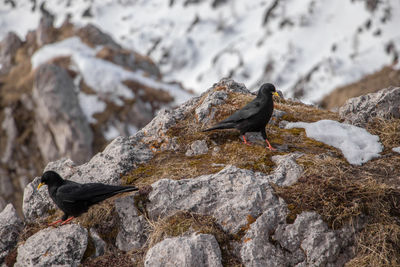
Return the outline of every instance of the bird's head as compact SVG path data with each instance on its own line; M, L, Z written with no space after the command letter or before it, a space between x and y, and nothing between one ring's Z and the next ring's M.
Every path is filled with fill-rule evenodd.
M42 176L40 182L40 183L37 188L38 190L41 186L46 185L50 186L53 185L59 185L63 184L63 180L59 174L53 171L46 171Z
M270 83L264 83L260 88L257 97L268 96L274 95L279 97L279 94L277 93L274 85Z

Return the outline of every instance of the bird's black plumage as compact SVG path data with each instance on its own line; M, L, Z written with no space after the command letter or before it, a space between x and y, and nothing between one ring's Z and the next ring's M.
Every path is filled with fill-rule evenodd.
M272 95L278 95L274 86L270 83L266 83L261 86L255 99L249 103L244 107L225 119L214 126L202 131L209 131L219 129L229 129L234 128L240 131L240 133L244 138L245 143L247 143L244 134L247 132L260 132L263 138L265 139L269 146L268 149L273 149L268 142L265 128L272 115L274 107Z
M76 217L88 211L89 207L115 195L120 193L127 192L136 191L139 189L134 186L120 186L108 185L100 183L90 183L82 184L64 179L57 173L53 171L46 171L41 178L41 182L38 186L38 190L43 185L47 185L49 194L52 199L55 203L64 213L64 215L61 220L65 221L69 216Z

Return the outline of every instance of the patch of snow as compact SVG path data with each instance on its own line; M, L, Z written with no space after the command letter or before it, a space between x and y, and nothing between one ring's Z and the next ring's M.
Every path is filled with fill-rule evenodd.
M120 135L120 134L117 128L111 125L109 126L108 127L104 133L104 136L107 141L113 140L114 139Z
M352 125L330 120L322 120L312 123L300 122L288 123L285 128L287 129L296 128L305 128L307 136L316 140L337 148L341 150L344 156L350 164L360 165L368 161L373 158L379 157L383 147L379 141L379 137L371 134L363 128L357 127Z
M399 147L392 148L393 151L399 153L400 153L400 147Z
M106 104L104 102L99 99L97 95L91 95L83 93L84 92L79 92L78 95L79 102L82 110L89 123L96 123L97 121L93 116L94 114L103 112L106 108Z

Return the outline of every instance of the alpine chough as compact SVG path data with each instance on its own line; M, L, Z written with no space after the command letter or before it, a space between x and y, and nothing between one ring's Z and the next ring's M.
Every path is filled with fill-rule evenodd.
M239 130L245 144L249 144L245 137L245 132L261 132L262 137L264 138L270 150L275 150L268 141L265 128L272 115L274 107L272 94L279 97L273 84L266 83L261 86L259 90L256 98L241 109L237 111L229 117L223 120L214 126L210 128L202 131L204 132L219 129L230 129L234 128Z
M88 211L89 207L115 195L120 193L127 192L136 191L139 189L134 186L120 186L108 185L100 183L91 183L81 184L76 182L65 180L57 173L53 171L47 171L41 176L41 181L37 188L38 190L42 185L47 185L49 194L52 199L56 204L64 213L62 218L50 224L53 225L62 222L61 225L66 224L74 218Z

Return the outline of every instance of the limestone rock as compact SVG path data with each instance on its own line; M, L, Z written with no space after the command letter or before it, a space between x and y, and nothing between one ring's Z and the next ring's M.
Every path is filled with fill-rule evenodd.
M106 249L107 244L106 243L99 235L95 229L94 228L90 228L89 233L90 233L90 237L92 240L94 244L95 250L93 257L97 257L103 255Z
M223 104L228 97L228 93L224 91L216 91L207 95L200 105L195 109L195 113L197 117L197 119L200 123L207 124L214 118L216 111L217 113L217 109L215 106Z
M304 212L298 215L294 223L286 225L284 224L279 225L276 230L273 238L278 241L282 247L296 258L298 262L302 262L306 263L306 266L326 266L328 263L333 264L339 256L341 245L340 247L341 242L334 231L329 229L318 214L314 212Z
M50 227L40 231L27 239L26 242L18 247L18 252L17 261L15 267L30 266L78 266L86 249L88 240L88 234L86 229L76 224L70 224L54 228Z
M85 116L80 107L74 85L72 80L64 69L58 66L50 64L43 64L36 70L33 92L33 98L36 105L35 110L36 121L34 129L42 155L46 161L53 161L63 156L67 156L76 162L81 163L89 159L92 154L92 149L93 135Z
M168 238L158 243L147 252L144 265L149 267L158 266L180 266L184 267L197 266L211 266L215 267L222 266L221 260L222 260L220 248L214 236L206 234L198 234L194 233L193 235L173 238Z
M339 110L340 117L347 123L362 127L366 125L369 121L375 117L387 119L394 118L400 118L400 87L390 87L381 90L376 93L373 93L349 99Z
M149 226L147 221L143 216L139 214L134 204L134 196L129 196L120 198L115 201L115 207L120 219L121 224L116 240L116 244L118 248L124 251L141 248L145 243L147 239Z
M18 36L14 33L10 31L0 43L0 75L3 75L8 73L13 65L13 61L17 51L22 44L22 42Z
M19 234L23 227L23 223L17 214L15 209L12 204L8 204L0 214L0 263L1 265L10 250L14 248L17 243Z
M247 266L285 266L288 259L285 258L285 254L283 250L273 244L270 240L272 235L279 224L284 224L288 211L285 204L282 200L266 210L251 226L249 230L243 238L243 244L241 250L241 256L243 263Z

